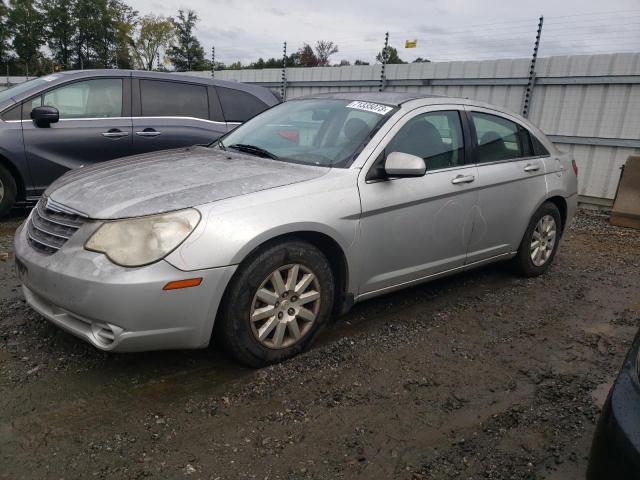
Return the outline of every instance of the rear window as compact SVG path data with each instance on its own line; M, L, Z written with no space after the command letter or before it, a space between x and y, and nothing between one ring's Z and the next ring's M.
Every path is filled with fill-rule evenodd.
M238 90L221 87L216 87L226 121L231 122L245 122L268 108L268 106L256 97L246 92Z
M209 119L208 94L205 86L184 83L150 80L140 80L141 96L141 112L142 116L160 117L164 116L175 117L191 117L205 119Z

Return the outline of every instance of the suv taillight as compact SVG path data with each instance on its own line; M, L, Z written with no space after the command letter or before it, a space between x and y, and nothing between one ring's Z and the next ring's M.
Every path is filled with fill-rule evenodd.
M578 167L576 162L575 159L572 159L572 167L574 172L577 177L578 175Z

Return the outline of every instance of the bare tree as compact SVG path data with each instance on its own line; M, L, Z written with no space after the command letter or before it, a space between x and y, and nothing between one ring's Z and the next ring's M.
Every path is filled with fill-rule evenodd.
M316 43L315 51L315 55L318 62L318 66L330 66L329 60L330 56L338 52L338 45L333 43L332 41L327 41L321 40Z

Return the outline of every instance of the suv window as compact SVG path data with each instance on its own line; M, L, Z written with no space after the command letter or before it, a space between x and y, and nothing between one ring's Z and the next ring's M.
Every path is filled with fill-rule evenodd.
M61 119L105 118L122 116L123 94L122 79L94 79L69 84L49 91L42 95L27 101L23 110L23 117L30 118L31 109L38 106L53 106L57 108Z
M386 153L397 152L407 153L418 156L424 159L428 170L433 170L460 165L464 162L464 143L459 113L455 111L437 111L419 115L407 122L399 131L386 148Z
M167 116L172 117L191 117L209 120L209 112L207 88L201 85L153 80L140 80L141 96L141 115L155 117Z
M244 122L252 118L258 114L266 110L268 106L256 97L246 92L238 90L221 87L216 87L226 121L231 122Z
M471 112L472 123L475 128L476 144L475 158L477 163L482 163L513 159L532 156L532 149L529 135L526 129L516 123L505 118L494 115L476 112Z

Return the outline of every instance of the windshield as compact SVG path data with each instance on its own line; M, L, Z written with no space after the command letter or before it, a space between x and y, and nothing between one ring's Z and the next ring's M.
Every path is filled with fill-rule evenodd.
M368 102L332 99L310 99L308 100L292 100L272 108L261 114L229 133L217 144L220 148L233 149L247 153L279 160L314 165L347 168L352 161L379 127L391 116L395 108L385 105Z
M17 96L24 92L28 91L36 87L51 81L51 76L47 77L43 77L34 79L18 84L12 86L7 89L0 91L0 102L3 102L9 99Z

